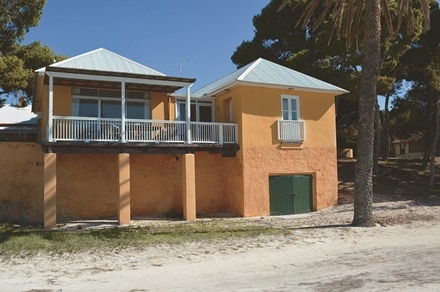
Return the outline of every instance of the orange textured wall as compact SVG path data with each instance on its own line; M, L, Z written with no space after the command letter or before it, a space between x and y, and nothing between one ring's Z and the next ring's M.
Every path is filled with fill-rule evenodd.
M337 204L338 197L337 192L337 169L336 148L309 148L297 149L293 148L281 150L273 146L259 147L247 147L244 151L244 199L245 203L244 216L270 215L269 196L269 175L306 174L311 174L313 178L313 209L317 210Z
M269 196L269 176L277 174L311 174L313 178L313 208L316 210L337 204L337 170L335 113L334 96L329 94L280 89L244 86L240 86L216 96L216 116L223 118L227 99L232 98L234 113L234 121L239 124L240 149L237 154L237 158L242 166L242 185L234 186L240 190L243 203L239 204L238 200L234 203L242 206L241 215L246 216L270 215ZM298 96L300 101L300 120L304 120L306 127L306 140L300 144L283 144L277 138L277 120L281 120L281 98L283 94L287 95ZM237 199L240 194L236 194Z
M161 120L168 120L170 116L169 113L168 98L167 93L161 92L152 92L151 95L151 101L152 119Z
M54 86L53 103L53 116L71 116L71 87L65 86ZM37 83L38 84L36 100L37 104L36 107L36 111L42 112L42 118L40 126L42 137L46 138L46 127L48 123L48 85L43 85L43 78L39 76Z
M237 96L240 101L240 105L242 112L242 117L238 120L243 130L242 144L246 146L253 145L273 145L281 143L277 138L277 120L281 120L281 95L285 95L298 96L300 101L300 120L305 121L306 129L306 139L302 146L305 147L336 147L335 109L334 104L334 96L329 94L276 89L241 86L229 92L229 95Z
M0 175L1 179L0 188L0 221L8 221L32 224L42 224L43 218L43 152L40 145L33 143L26 143L2 142L0 145Z
M226 199L227 203L226 208L226 212L230 214L240 215L243 216L244 204L244 197L243 182L244 178L243 173L243 165L240 158L223 158L223 174Z
M227 209L233 214L238 214L242 216L244 215L244 192L243 185L244 177L242 148L243 142L243 131L248 130L243 128L242 101L240 92L236 89L224 93L215 97L215 112L216 122L230 122L226 119L229 117L229 106L228 101L231 100L232 104L232 122L238 124L238 137L240 148L236 154L236 158L224 158L223 162L225 175L226 195L228 199L229 205Z
M77 219L117 218L118 198L117 155L105 154L56 154L57 189L56 200L58 222ZM43 152L40 145L32 143L0 143L0 151L5 154L0 157L0 174L3 178L3 182L0 186L0 220L18 221L25 223L42 224L43 208ZM182 211L181 157L165 154L159 155L151 155L131 154L130 162L131 213L133 217L172 215L180 216ZM195 157L196 177L196 213L202 216L213 213L243 215L243 200L242 189L243 179L241 171L242 167L237 158L225 158L218 154L210 154L206 152L197 152Z
M181 157L179 156L165 154L159 155L138 155L130 155L131 177L131 204L132 216L139 217L147 216L170 215L180 216L182 214L183 204L181 174ZM222 158L220 154L210 154L206 152L196 152L195 158L196 176L196 206L197 214L203 215L210 213L225 213L240 214L242 210L236 209L237 201L236 191L240 189L235 187L240 179L239 175L232 175L230 169L237 169L237 162L236 158Z
M175 108L176 104L175 103L176 99L174 97L168 96L168 107L169 116L169 120L175 120L176 118L176 112Z
M242 183L242 177L236 169L240 169L238 158L226 158L221 156L221 154L210 154L207 152L197 152L195 161L196 163L196 185L197 213L202 215L216 213L241 214L241 201L242 196L240 190L240 186Z
M226 201L225 188L223 184L223 168L221 155L217 154L210 154L206 152L200 152L195 155L196 177L196 208L198 214L204 214L218 212L224 212L226 208L227 203Z
M117 218L118 203L118 171L116 168L116 163L117 155L103 154L57 154L57 217L60 222L64 220L86 218L90 219L97 218Z
M176 160L174 155L169 154L147 155L139 155L130 155L131 191L131 208L132 216L155 216L163 214L168 215L180 215L182 211L181 174L180 161Z

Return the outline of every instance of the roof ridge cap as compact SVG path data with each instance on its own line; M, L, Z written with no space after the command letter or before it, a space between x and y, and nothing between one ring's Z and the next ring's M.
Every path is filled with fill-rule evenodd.
M242 73L235 79L238 81L240 81L244 79L255 67L261 63L263 59L262 58L258 58L258 59L254 61L247 65L250 66Z
M69 61L71 61L90 54L98 51L105 50L104 48L99 48L91 51L85 52L80 54L66 59L55 63L50 64L50 65L44 67L48 67L52 65L61 65L66 62Z
M158 74L163 76L167 76L167 75L161 72L146 66L142 64L128 58L118 54L112 51L106 50L108 49L100 48L103 50L113 55L121 58L136 65L140 66L147 69L157 73Z
M124 60L127 62L131 63L153 72L158 75L163 76L167 76L167 75L161 72L146 66L114 52L107 49L100 47L102 48L95 49L66 59L59 62L54 63L39 69L38 70L54 65L57 66L62 65L67 62L70 62L79 58L80 58L99 52L103 52L107 53ZM41 72L43 71L39 71L37 72Z

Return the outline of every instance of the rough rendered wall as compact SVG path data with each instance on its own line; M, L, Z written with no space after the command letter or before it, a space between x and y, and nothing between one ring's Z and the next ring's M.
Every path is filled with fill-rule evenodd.
M170 216L181 216L183 211L183 205L181 173L181 157L178 155L164 154L150 155L130 155L131 177L131 211L133 217L159 216L163 215ZM224 158L219 154L210 154L207 152L196 152L195 158L196 176L196 206L197 214L202 215L217 213L221 213L240 214L240 210L235 207L237 204L230 201L234 198L229 194L236 191L235 187L238 176L231 176L232 171L229 168L236 169L235 158Z
M244 209L243 170L243 166L242 151L240 150L236 152L237 157L231 158L222 158L222 170L223 174L226 200L227 200L226 213L243 216ZM229 117L230 113L229 102L232 102L232 122L237 123L238 125L238 135L240 148L243 144L242 136L243 132L242 121L242 102L239 95L236 95L234 89L233 91L224 93L215 97L215 112L216 122L229 122Z
M244 216L257 216L270 214L269 176L279 174L311 174L313 179L313 208L316 210L337 204L337 171L335 114L334 95L323 93L270 88L239 86L216 97L216 113L219 117L225 111L226 101L231 97L234 114L234 120L239 124L240 142L240 149L237 154L238 164L230 169L237 177L241 177L242 184L237 183L234 187L233 202L235 208L241 208L239 213ZM288 95L298 97L300 105L300 120L304 121L306 137L303 143L282 143L278 140L277 120L281 120L281 95ZM241 109L235 113L236 108ZM240 182L240 178L235 181Z
M196 177L196 206L197 214L204 215L210 213L224 213L226 210L225 189L223 182L222 159L221 154L210 154L206 152L199 152L195 154Z
M27 224L42 224L43 218L43 198L42 194L43 188L43 153L40 145L34 143L12 142L2 142L0 145L0 175L1 179L0 188L0 221L17 222Z
M181 216L183 211L182 206L181 177L180 173L181 169L180 161L175 159L179 156L168 154L157 154L153 155L149 154L131 154L130 159L131 189L131 213L132 217L139 217L165 215L170 216Z
M80 219L117 218L118 198L118 180L115 160L117 159L117 155L103 154L57 154L57 217L59 222L70 219Z
M244 184L245 192L245 209L244 216L257 216L270 214L269 197L269 175L308 174L312 175L313 181L313 208L317 210L337 204L337 168L336 149L332 147L326 148L306 148L302 149L294 148L281 150L271 146L263 147L247 147L244 153L245 168L244 166L245 178Z
M238 215L243 216L244 205L243 194L243 165L238 157L234 158L223 158L223 172L224 182L223 184L225 188L226 200L227 200L226 213L233 215Z
M236 207L239 201L237 203L234 195L242 181L242 176L236 174L238 159L229 157L222 157L221 154L210 154L206 152L197 152L195 161L196 165L196 193L197 203L196 201L197 214L203 215L208 214L225 214L236 215L241 214L240 208Z

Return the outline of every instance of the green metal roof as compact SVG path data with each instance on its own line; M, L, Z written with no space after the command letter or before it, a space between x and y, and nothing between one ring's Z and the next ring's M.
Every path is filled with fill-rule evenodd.
M296 90L326 92L333 93L337 95L349 92L344 89L315 78L291 69L261 58L260 58L255 61L199 89L192 94L195 96L212 96L222 91L240 84L244 84L254 86L276 87L291 88Z

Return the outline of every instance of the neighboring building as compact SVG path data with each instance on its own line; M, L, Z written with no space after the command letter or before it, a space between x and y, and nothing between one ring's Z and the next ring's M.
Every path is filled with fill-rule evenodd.
M32 108L30 105L26 106L13 105L9 104L6 104L0 108L0 142L24 142L28 141L37 142L37 115L32 112Z
M334 96L348 92L340 88L263 59L258 60L192 93L190 89L196 79L168 76L104 49L98 49L48 66L37 71L37 80L33 108L40 118L41 145L28 152L30 145L7 150L10 154L27 151L15 165L29 163L30 168L20 167L33 178L21 180L21 184L1 189L0 200L8 202L12 219L23 219L24 213L28 221L44 223L44 227L53 227L58 222L74 219L118 218L120 224L129 224L131 217L180 216L190 221L199 216L259 216L300 213L320 209L337 204L337 161ZM7 197L20 187L24 189L18 199ZM184 94L175 92L182 88L186 89Z
M412 133L408 138L404 139L395 139L392 143L394 147L395 158L415 159L419 159L423 158L424 154L424 135L419 133Z
M32 112L32 106L28 105L24 107L15 106L15 105L6 104L2 107L0 107L0 123L3 127L7 127L7 125L25 124L30 125L36 125L37 121L37 115Z

